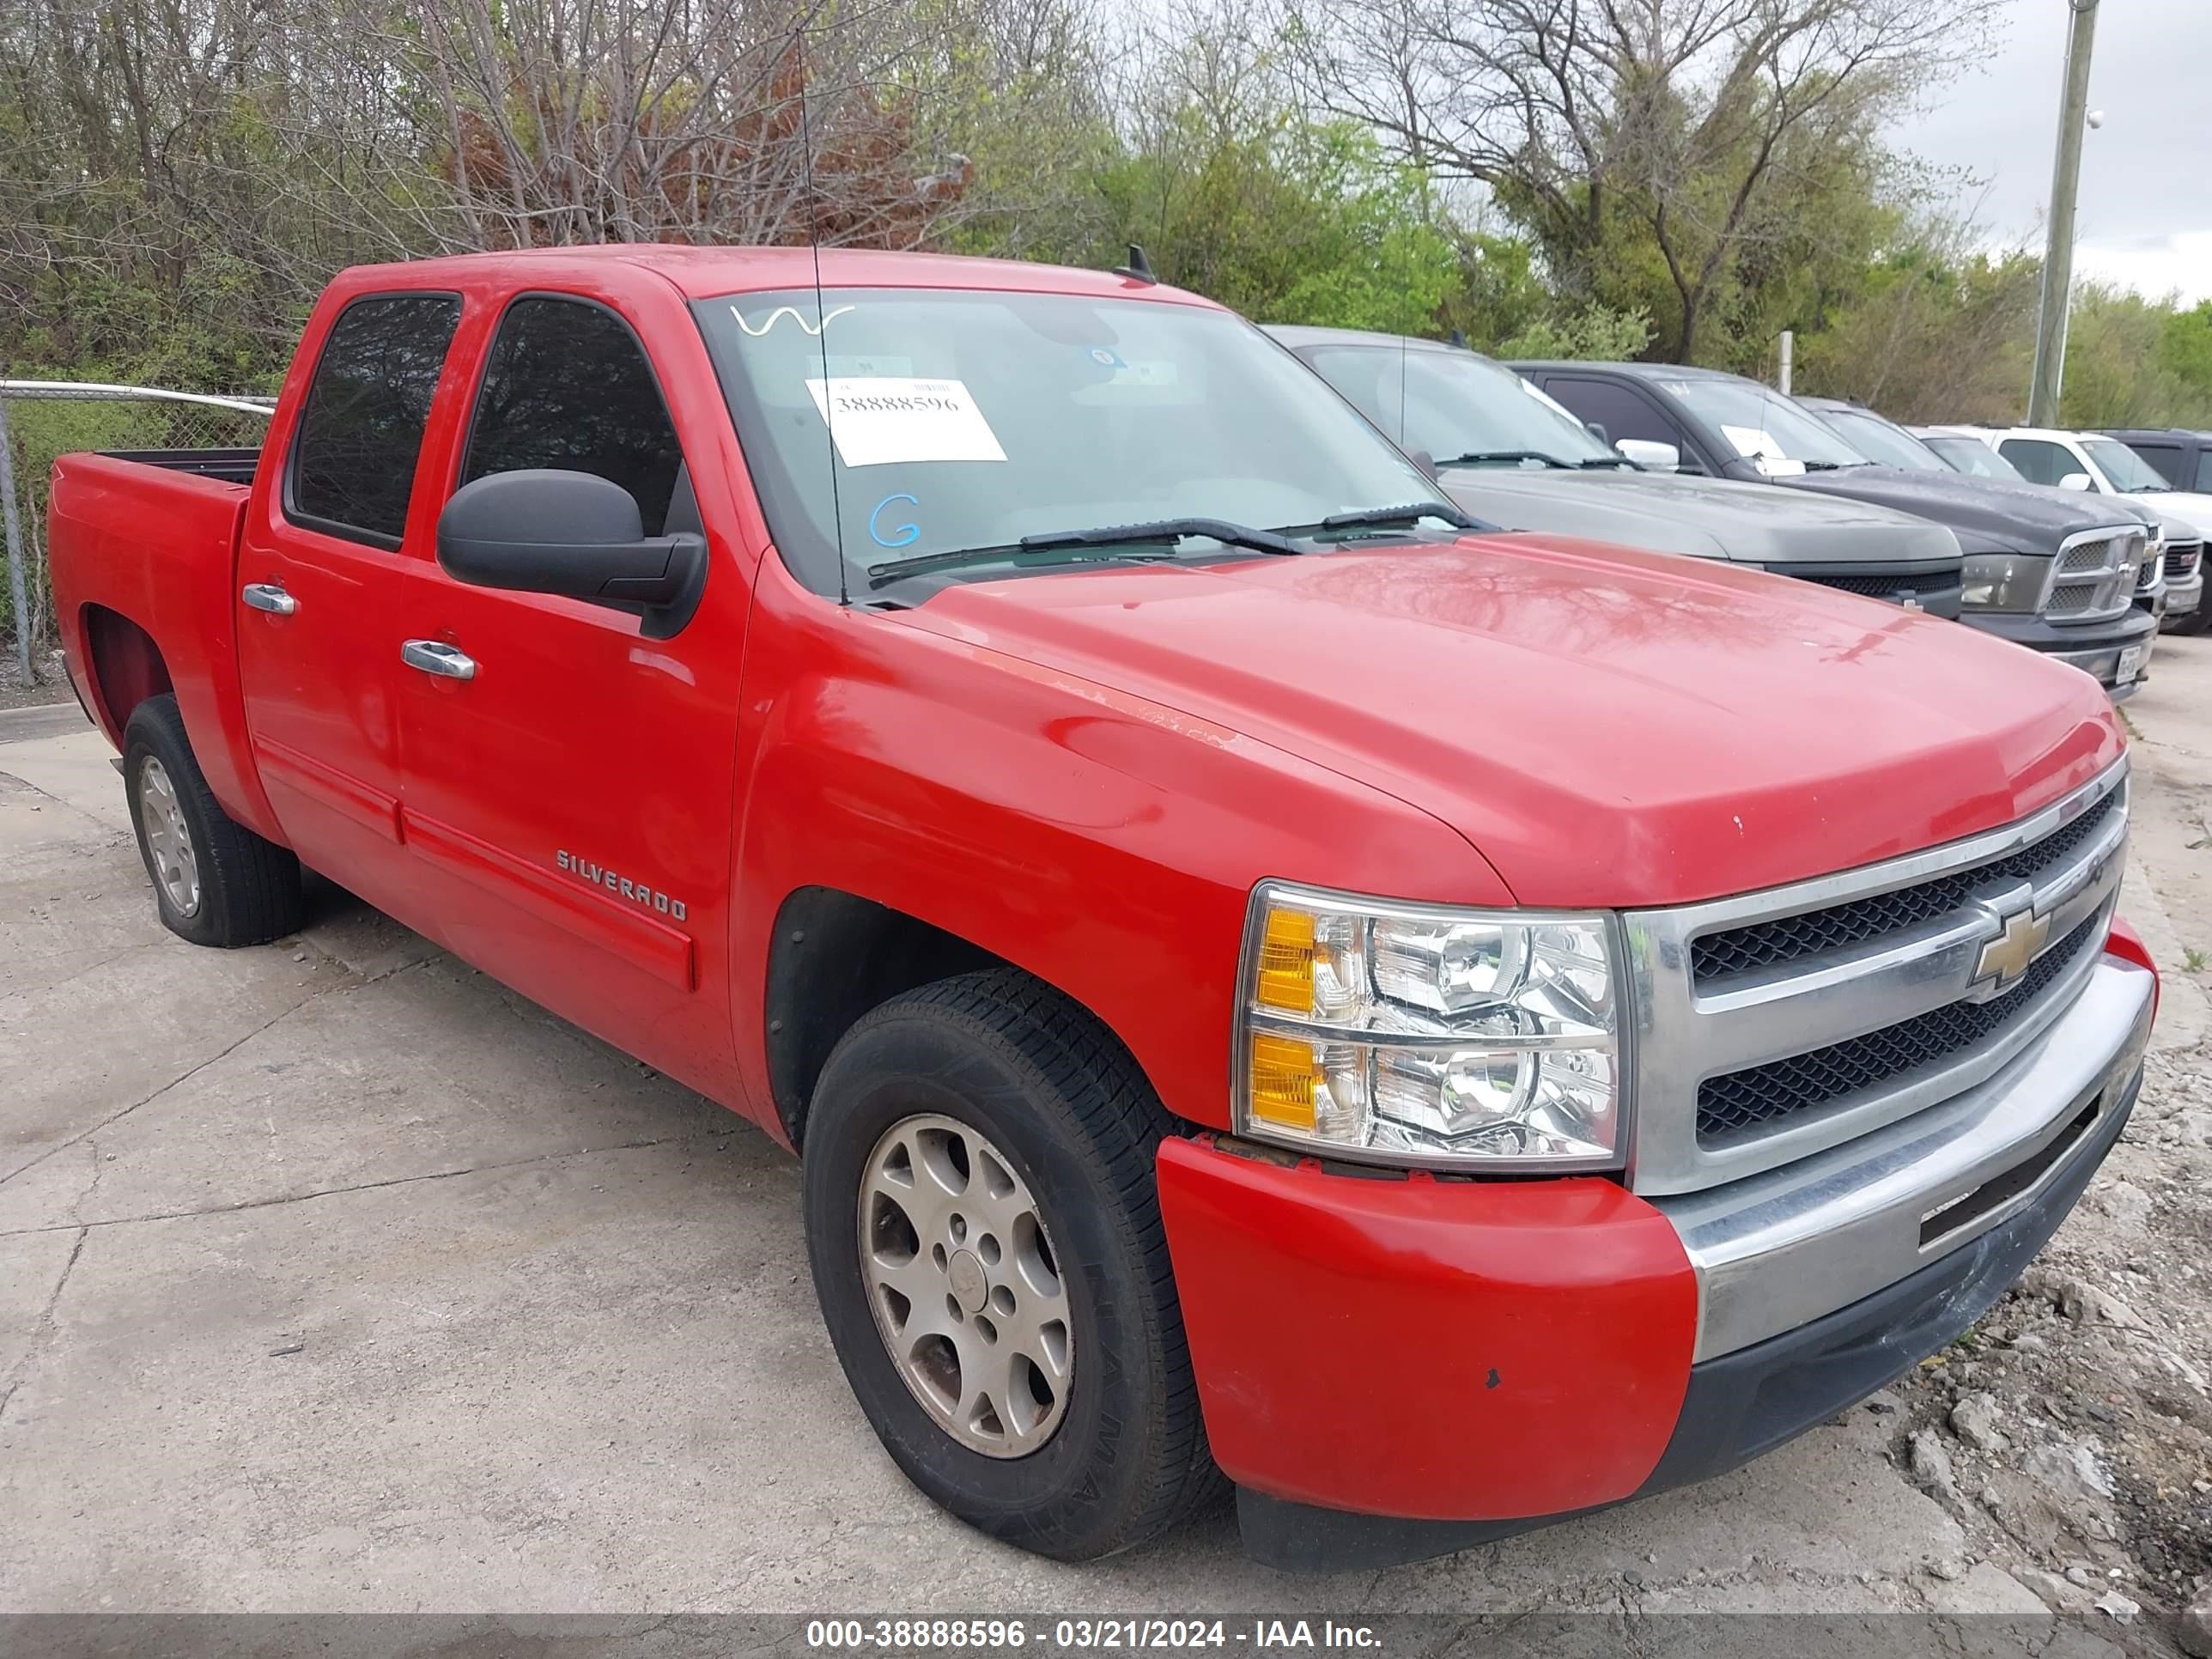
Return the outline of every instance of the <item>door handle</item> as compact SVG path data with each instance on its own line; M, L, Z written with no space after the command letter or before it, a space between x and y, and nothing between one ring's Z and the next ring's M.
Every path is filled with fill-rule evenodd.
M477 671L477 662L454 647L440 641L416 639L404 641L400 654L404 664L432 676L460 680L472 680Z
M250 608L279 617L291 616L298 608L298 603L281 585L273 583L251 583L241 589L242 601Z

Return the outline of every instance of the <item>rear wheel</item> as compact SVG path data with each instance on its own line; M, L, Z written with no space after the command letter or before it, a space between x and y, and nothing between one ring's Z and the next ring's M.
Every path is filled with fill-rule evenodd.
M128 801L143 859L152 879L161 920L172 931L196 944L229 948L264 943L298 929L302 914L300 866L293 854L232 820L216 801L193 755L173 696L148 697L133 711L125 730L124 770Z
M812 1274L834 1344L864 1412L899 1468L934 1502L992 1535L1060 1559L1092 1559L1136 1545L1167 1528L1220 1486L1206 1445L1157 1202L1152 1158L1173 1123L1120 1045L1082 1008L1024 975L1001 970L954 978L893 1000L860 1020L833 1051L816 1090L805 1133L804 1204Z

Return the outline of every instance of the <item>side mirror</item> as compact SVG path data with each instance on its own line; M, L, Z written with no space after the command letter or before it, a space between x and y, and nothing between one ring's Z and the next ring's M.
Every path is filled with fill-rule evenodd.
M1611 441L1607 428L1601 422L1585 422L1586 428L1596 439L1600 443L1610 445Z
M1679 448L1675 445L1653 441L1628 438L1614 441L1613 447L1626 459L1652 470L1672 472L1681 469L1681 459Z
M2058 482L2058 487L2063 489L2078 492L2090 491L2093 488L2093 482L2089 474L2082 471L2072 471L2063 476Z
M687 532L645 538L637 501L626 489L595 474L565 470L526 469L486 475L457 489L440 514L436 551L440 565L457 580L484 587L560 595L637 614L647 637L669 638L690 620L702 591L708 561L704 537Z
M1407 452L1408 456L1425 475L1433 481L1439 477L1439 470L1432 454L1425 449L1416 449Z

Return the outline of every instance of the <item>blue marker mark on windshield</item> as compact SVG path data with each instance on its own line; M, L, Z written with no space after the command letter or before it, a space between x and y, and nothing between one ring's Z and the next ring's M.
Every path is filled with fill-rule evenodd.
M919 507L918 499L910 494L896 493L885 497L872 510L867 521L870 536L878 545L887 548L896 548L908 545L918 539L920 533L918 524L911 522L897 526L890 536L886 537L878 527L877 520L884 509L894 502L903 501Z

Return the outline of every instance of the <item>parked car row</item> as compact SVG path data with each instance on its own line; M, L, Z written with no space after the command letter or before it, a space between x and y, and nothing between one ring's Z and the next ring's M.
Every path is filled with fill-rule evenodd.
M2160 617L2195 617L2202 592L2202 538L2178 513L2196 499L2143 492L2140 477L2113 461L2062 489L2039 487L2008 466L2004 444L1961 428L1948 441L1966 448L1964 463L1873 411L1838 399L1789 398L1745 377L1681 366L1554 362L1502 364L1437 343L1306 326L1270 330L1403 447L1429 461L1453 500L1479 518L1511 528L1564 533L1748 564L1949 617L2088 671L2118 698L2141 684Z
M2106 694L2062 657L2126 690L2154 624L2131 604L2150 529L2123 500L1879 464L1819 415L1744 380L1690 371L1526 364L1362 337L1281 336L1145 276L837 249L623 246L483 254L342 272L315 306L260 450L64 455L48 507L55 605L74 689L112 744L161 921L202 945L253 945L300 926L303 866L804 1153L796 1209L834 1352L886 1453L933 1501L1000 1539L1066 1559L1128 1549L1233 1486L1247 1547L1279 1565L1349 1569L1440 1553L1723 1472L1828 1419L1960 1336L2051 1236L2129 1121L2157 1001L2157 969L2118 911L2130 816L2126 734ZM700 1285L701 1371L765 1363ZM822 1455L849 1444L830 1408L799 1429Z

